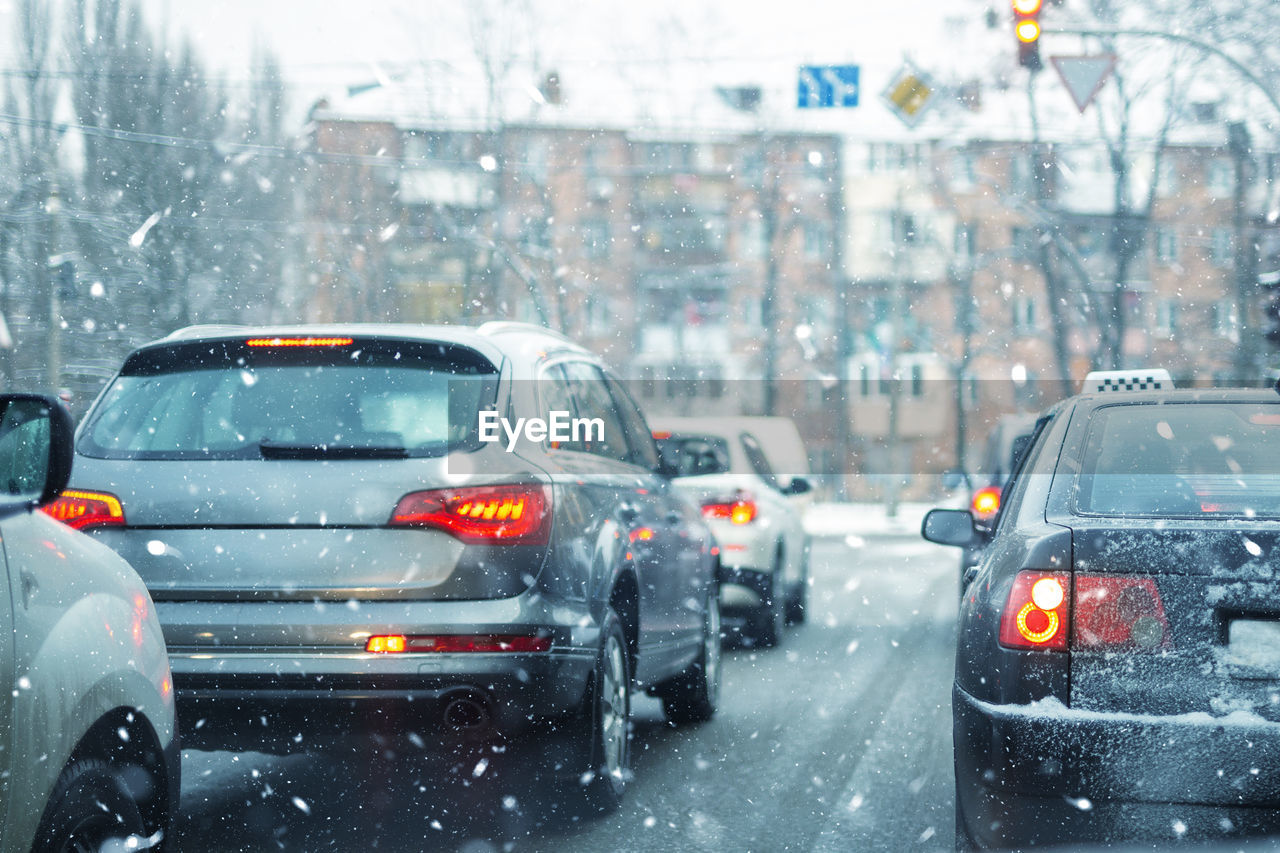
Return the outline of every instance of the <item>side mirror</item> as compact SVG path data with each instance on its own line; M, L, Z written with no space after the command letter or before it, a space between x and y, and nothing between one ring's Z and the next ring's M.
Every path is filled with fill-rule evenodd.
M945 509L934 509L927 513L923 521L921 534L925 540L939 544L963 547L979 541L980 535L975 528L973 517L967 510Z
M790 479L788 484L781 490L784 495L793 496L807 494L813 490L813 486L807 478L795 476Z
M22 510L30 510L51 502L65 488L70 476L72 461L73 425L70 415L62 404L54 398L32 394L2 394L0 398L0 514L10 514Z

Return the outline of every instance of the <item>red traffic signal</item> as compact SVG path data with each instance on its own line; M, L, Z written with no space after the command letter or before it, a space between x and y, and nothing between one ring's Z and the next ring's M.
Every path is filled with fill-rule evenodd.
M1014 29L1018 44L1018 56L1020 65L1035 72L1043 68L1039 50L1039 40L1041 32L1039 16L1044 0L1011 0L1014 17Z

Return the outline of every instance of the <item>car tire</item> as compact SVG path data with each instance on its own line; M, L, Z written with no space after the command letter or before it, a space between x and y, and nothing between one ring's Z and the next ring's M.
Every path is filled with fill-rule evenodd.
M960 802L959 792L957 789L955 801L955 825L954 848L957 853L973 853L983 849L973 837L968 828Z
M763 597L761 604L754 614L752 635L757 645L764 647L774 647L780 643L786 626L786 597L782 572L783 556L780 548L769 581L769 588Z
M807 618L807 608L810 562L810 543L806 541L804 547L801 569L801 577L788 598L786 614L786 622L790 625L799 625L804 624Z
M697 659L685 672L662 687L658 692L662 700L664 712L669 721L678 725L705 722L713 717L718 706L721 674L721 621L718 589L713 588L708 597L704 613L701 650Z
M76 853L80 851L99 851L109 840L125 840L131 836L145 837L147 833L138 802L131 795L119 770L101 759L87 758L72 762L65 767L56 782L38 829L34 849L54 853Z
M586 704L578 718L576 737L580 757L577 778L571 781L580 790L583 803L590 812L610 813L619 807L631 771L630 758L631 670L626 643L618 616L609 608L601 630L601 638Z

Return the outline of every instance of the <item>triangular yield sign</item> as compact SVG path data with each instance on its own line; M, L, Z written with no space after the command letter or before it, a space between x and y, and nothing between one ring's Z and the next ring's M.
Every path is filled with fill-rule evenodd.
M1099 91L1116 64L1116 54L1106 53L1093 56L1051 56L1051 61L1080 112L1083 113Z

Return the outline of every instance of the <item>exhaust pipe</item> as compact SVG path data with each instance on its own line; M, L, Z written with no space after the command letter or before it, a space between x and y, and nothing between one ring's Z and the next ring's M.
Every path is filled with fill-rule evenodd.
M490 722L490 713L482 700L470 695L459 695L446 703L443 713L443 721L445 725L455 730L473 732L488 726Z

